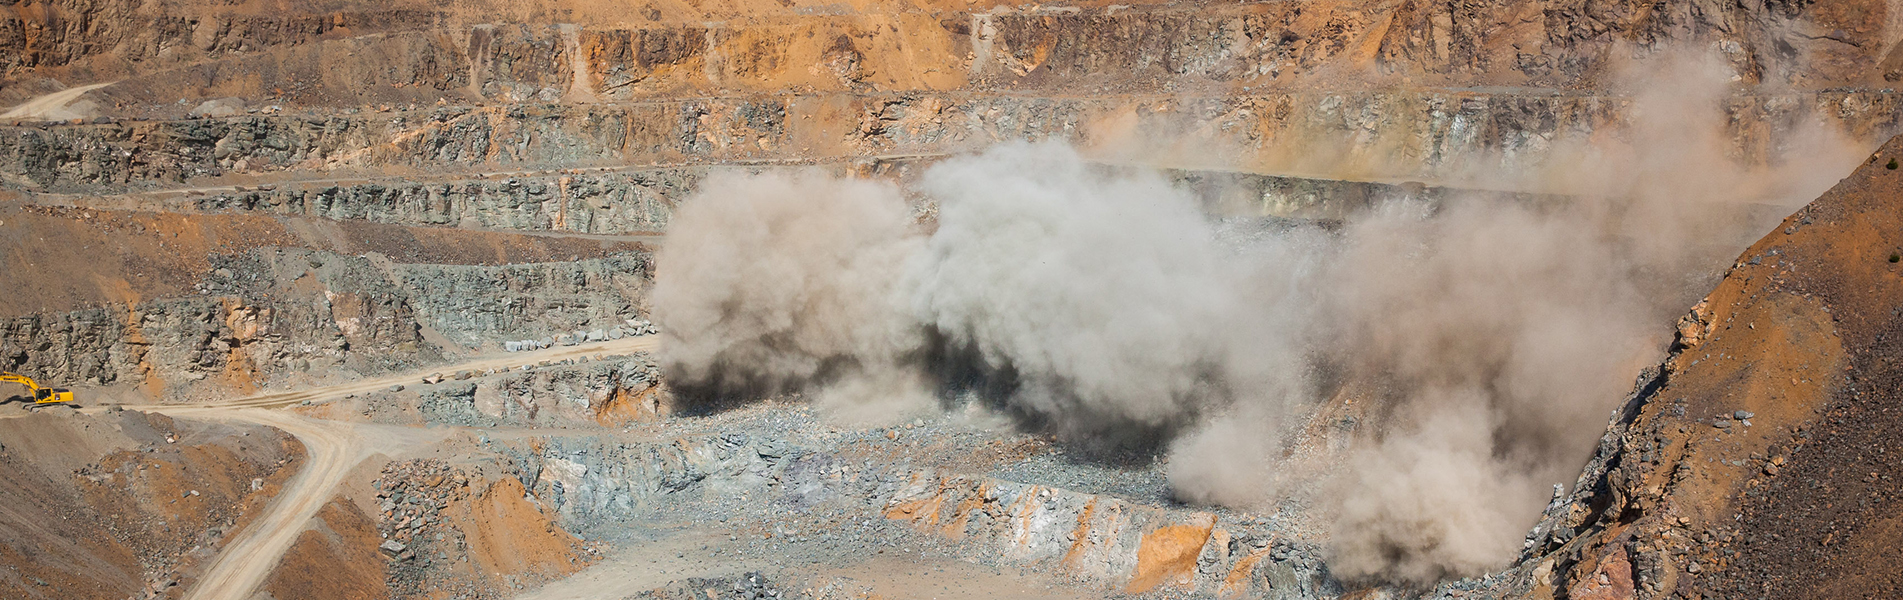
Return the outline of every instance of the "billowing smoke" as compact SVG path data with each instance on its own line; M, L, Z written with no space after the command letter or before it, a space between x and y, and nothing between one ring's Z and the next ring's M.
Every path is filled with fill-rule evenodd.
M936 219L915 219L902 192L889 185L809 174L716 177L680 210L661 254L653 306L669 337L663 352L676 383L712 396L745 397L792 391L812 393L820 405L857 418L891 417L967 391L1051 434L1082 447L1167 452L1170 484L1184 501L1263 509L1303 505L1326 527L1336 575L1424 581L1502 566L1514 555L1554 484L1569 484L1638 369L1660 358L1673 318L1708 287L1725 262L1782 215L1751 203L1801 204L1846 171L1863 149L1824 135L1750 168L1732 156L1718 99L1728 92L1723 72L1690 60L1661 70L1673 94L1645 92L1663 85L1636 79L1626 136L1552 141L1544 169L1457 170L1470 184L1576 194L1571 200L1535 202L1491 196L1395 199L1331 226L1225 221L1204 213L1193 196L1150 170L1095 166L1064 144L1012 143L934 164L911 191L936 209Z

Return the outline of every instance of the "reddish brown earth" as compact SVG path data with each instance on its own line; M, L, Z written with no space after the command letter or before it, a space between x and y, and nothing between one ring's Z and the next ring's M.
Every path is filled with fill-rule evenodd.
M531 501L520 481L510 478L503 478L490 483L465 508L474 530L469 533L473 561L488 573L523 574L539 578L553 578L575 571L582 547L578 539L563 531L544 507Z
M122 411L89 416L46 413L0 421L0 544L0 597L28 599L122 599L152 588L175 596L191 584L198 568L236 531L254 518L301 465L303 446L289 436L270 428L175 421L162 415Z
M347 500L339 497L324 506L295 544L286 553L262 588L276 600L370 600L388 598L390 593L386 580L385 558L377 553L378 538L376 522Z
M360 572L355 578L377 577L378 598L509 598L519 589L566 576L593 562L587 546L557 523L551 511L512 476L483 476L483 468L473 462L455 466L440 460L420 459L389 463L372 484L382 508L366 522L371 528L362 534L338 532L326 548L342 548L314 556L325 559L351 559L334 563ZM345 597L371 588L348 585L349 581L312 580L315 598ZM324 510L361 518L353 502L335 501ZM385 539L396 542L397 546L379 549Z

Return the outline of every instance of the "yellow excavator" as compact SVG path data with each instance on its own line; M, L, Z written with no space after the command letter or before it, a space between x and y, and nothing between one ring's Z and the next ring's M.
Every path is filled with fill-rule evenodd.
M39 385L29 377L10 372L0 372L0 383L17 383L26 387L31 394L32 403L28 408L38 408L46 406L61 404L71 404L74 400L74 395L70 390L61 388L47 388Z

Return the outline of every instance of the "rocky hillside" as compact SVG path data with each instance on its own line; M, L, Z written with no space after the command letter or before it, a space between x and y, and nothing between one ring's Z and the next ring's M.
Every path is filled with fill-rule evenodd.
M62 383L138 384L161 396L211 377L238 391L318 366L372 374L508 339L602 327L643 316L641 250L711 170L792 164L904 179L915 164L1013 139L1066 138L1108 161L1191 167L1214 205L1241 214L1333 217L1369 197L1364 182L1439 182L1544 191L1475 176L1501 168L1538 170L1581 140L1620 139L1634 115L1632 58L1697 49L1734 75L1733 88L1699 100L1717 108L1722 151L1751 164L1789 151L1803 125L1821 119L1853 137L1882 138L1900 130L1896 15L1888 3L1530 2L1454 6L1413 2L1177 3L682 3L150 2L50 0L0 6L0 103L17 105L0 119L0 207L12 293L0 300L8 324L0 361ZM134 249L77 266L53 255L125 235ZM619 236L616 240L511 236L515 232ZM522 291L543 281L570 282L543 294ZM259 251L295 237L298 252ZM589 257L609 263L552 266ZM486 305L491 290L514 299Z
M206 413L237 419L262 406L340 433L319 456L334 476L255 590L272 598L537 598L681 597L719 587L749 597L957 597L1241 596L1271 598L1616 598L1895 597L1901 592L1903 448L1894 448L1903 238L1903 141L1892 140L1840 184L1750 248L1680 325L1668 359L1642 374L1571 491L1557 492L1514 563L1494 575L1344 575L1320 509L1283 497L1247 506L1184 505L1161 455L1111 460L1070 455L1043 430L962 405L894 426L830 422L800 396L677 407L648 335L656 251L706 180L794 169L898 182L916 229L934 229L939 208L913 185L948 157L1018 140L1067 140L1096 170L1155 168L1231 233L1301 228L1318 246L1342 242L1348 221L1376 206L1592 207L1602 197L1668 197L1673 233L1790 209L1770 196L1833 176L1835 149L1857 154L1903 130L1903 5L1873 0L1540 0L1434 3L1411 0L1180 1L456 0L0 0L0 363L0 368L79 390L88 409L131 403L153 410L250 398ZM305 462L302 445L276 429L122 413L0 413L0 597L178 598ZM1345 468L1359 437L1379 438L1408 416L1379 404L1400 380L1344 384L1332 365L1313 377L1327 397L1280 452L1303 472ZM1655 279L1717 280L1688 258ZM1686 241L1728 256L1743 239Z
M1681 320L1672 357L1642 378L1634 395L1612 425L1573 495L1556 500L1530 538L1525 562L1535 574L1551 574L1529 597L1608 598L1720 597L1812 598L1887 597L1903 592L1903 579L1886 566L1902 561L1899 479L1903 479L1903 449L1895 433L1903 423L1897 358L1903 325L1896 307L1903 304L1903 220L1899 220L1898 199L1903 197L1903 139L1894 139L1828 193L1797 212L1743 254L1714 291Z
M19 206L0 209L9 251L4 260L12 289L0 303L0 369L29 373L50 383L127 387L126 392L168 399L239 393L426 364L460 352L499 348L503 341L617 326L639 314L648 250L638 242L467 232L320 219L176 214Z
M72 97L44 98L10 115L40 127L0 131L0 147L16 160L0 169L14 184L49 190L113 190L141 182L170 182L261 172L307 176L343 167L478 171L518 165L606 166L798 159L841 161L863 156L952 153L1007 139L1056 136L1112 145L1156 135L1225 148L1224 165L1396 177L1432 177L1464 158L1540 151L1556 135L1590 132L1622 119L1623 97L1612 91L1628 58L1670 48L1715 48L1726 68L1762 91L1728 105L1737 143L1750 155L1775 146L1766 136L1813 112L1861 134L1894 131L1894 19L1885 3L1609 3L1523 2L1455 7L1396 1L1213 5L1199 3L921 4L726 3L693 7L667 3L610 6L575 2L291 6L36 2L16 4L0 30L14 60L0 93L14 103L89 84L111 84Z

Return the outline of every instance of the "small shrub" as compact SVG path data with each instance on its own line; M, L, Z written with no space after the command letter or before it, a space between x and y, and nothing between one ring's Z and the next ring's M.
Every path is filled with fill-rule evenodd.
M1886 165L1886 168L1890 170L1896 170L1898 167L1898 162L1896 158L1891 158Z

